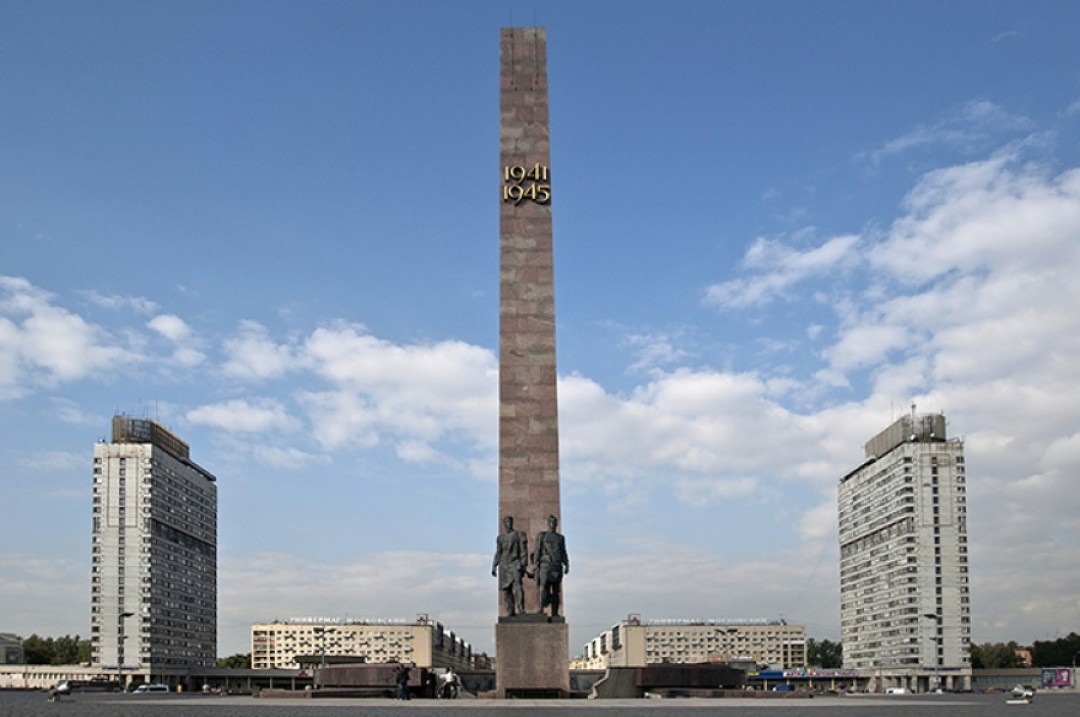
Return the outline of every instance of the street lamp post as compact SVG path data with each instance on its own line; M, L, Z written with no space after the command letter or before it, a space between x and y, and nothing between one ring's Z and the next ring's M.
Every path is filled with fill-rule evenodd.
M313 633L317 634L320 638L319 649L319 661L317 665L313 670L312 683L312 688L315 689L318 685L318 676L321 675L321 669L326 666L326 626L313 627Z

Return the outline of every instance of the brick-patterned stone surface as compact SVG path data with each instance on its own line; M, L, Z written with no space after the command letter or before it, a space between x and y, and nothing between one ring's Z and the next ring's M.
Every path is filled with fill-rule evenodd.
M503 201L504 167L550 167L546 54L546 34L543 28L503 28L500 39L500 158L498 195L500 203L500 333L499 522L495 530L501 530L502 516L514 516L515 528L527 532L531 553L537 533L547 528L548 515L559 517L561 530L556 375L555 319L551 205L528 200L518 203ZM539 603L534 582L525 581L526 611L537 612Z

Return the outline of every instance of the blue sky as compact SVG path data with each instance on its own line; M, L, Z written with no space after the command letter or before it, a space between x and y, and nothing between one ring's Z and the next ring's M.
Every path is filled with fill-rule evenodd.
M565 588L573 649L630 612L649 618L787 618L820 638L839 638L835 486L862 459L862 444L909 407L944 412L967 448L974 640L1052 639L1080 626L1080 408L1080 282L1080 7L1071 2L471 2L12 2L0 6L0 484L0 630L88 634L90 453L115 412L155 416L191 444L193 458L220 478L220 653L247 652L250 623L292 616L437 617L481 650L492 650L498 593L488 573L497 528L498 28L535 22L548 30L564 526L574 566Z

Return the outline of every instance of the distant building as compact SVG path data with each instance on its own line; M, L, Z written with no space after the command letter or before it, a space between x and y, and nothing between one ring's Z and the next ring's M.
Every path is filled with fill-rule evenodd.
M806 666L806 631L804 626L787 624L784 620L661 620L643 621L635 616L631 616L599 635L584 646L583 654L572 662L574 669L606 669L610 667L640 667L648 665L669 663L686 664L715 662L738 663L772 667L776 669L792 669Z
M23 664L25 660L21 637L10 633L0 633L0 664Z
M866 461L839 481L839 516L841 621L844 667L879 677L876 688L901 687L923 692L938 687L968 690L971 684L970 645L970 613L965 462L963 441L947 438L944 415L917 415L913 413L898 420L865 444Z
M353 661L374 664L407 662L420 667L466 669L487 667L486 654L482 656L483 665L478 663L470 645L438 622L420 616L415 621L395 620L367 620L316 618L294 618L253 625L251 629L252 669L294 668L301 664Z
M112 422L112 441L95 444L93 460L91 614L92 663L102 668L128 674L144 674L217 664L217 506L216 477L189 459L189 445L152 419L115 416Z

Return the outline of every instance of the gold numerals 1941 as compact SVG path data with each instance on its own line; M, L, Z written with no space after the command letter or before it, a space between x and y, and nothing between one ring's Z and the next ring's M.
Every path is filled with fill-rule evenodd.
M527 200L542 204L548 204L551 200L551 190L549 182L549 167L536 163L532 167L518 166L504 166L504 185L502 194L504 202L511 202L518 206Z

